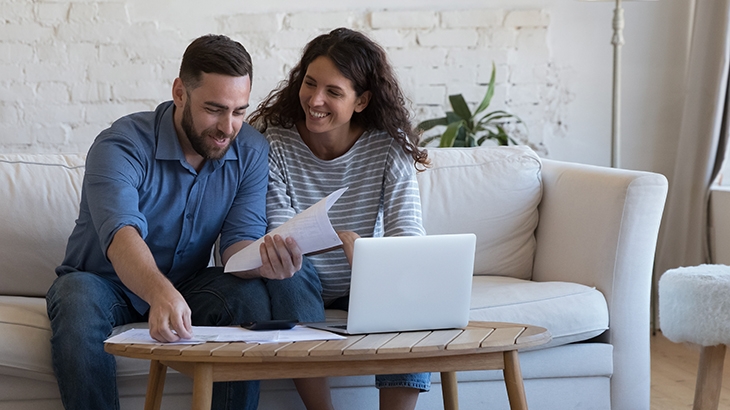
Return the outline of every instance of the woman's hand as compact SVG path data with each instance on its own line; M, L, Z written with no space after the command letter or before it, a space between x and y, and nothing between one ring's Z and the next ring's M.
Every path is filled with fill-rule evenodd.
M349 263L351 267L352 265L354 246L354 241L361 237L357 233L350 231L338 231L337 233L341 241L343 242L342 246Z

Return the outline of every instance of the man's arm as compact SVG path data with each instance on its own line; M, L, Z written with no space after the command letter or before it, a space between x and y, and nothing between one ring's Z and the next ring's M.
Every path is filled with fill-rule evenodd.
M235 272L230 272L234 275L244 279L259 278L263 278L279 280L292 277L297 271L301 269L302 261L302 253L295 240L291 238L284 239L279 235L266 235L259 249L263 265L260 267L252 270ZM230 257L240 250L253 243L251 240L244 240L236 243L225 249L221 257L224 265L227 263Z
M117 231L107 251L107 255L121 281L133 292L140 297L150 305L149 320L150 337L162 342L172 342L192 337L191 311L181 294L177 291L173 285L157 268L153 255L137 230L131 226L125 226Z

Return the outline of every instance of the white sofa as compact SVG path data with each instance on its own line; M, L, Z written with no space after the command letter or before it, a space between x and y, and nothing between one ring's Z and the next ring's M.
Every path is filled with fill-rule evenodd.
M542 160L526 147L431 150L433 166L419 175L426 229L430 233L475 232L478 239L472 302L472 319L537 324L549 329L554 337L548 345L519 354L530 409L581 409L648 410L650 393L649 334L650 281L656 240L667 189L667 179L657 174ZM62 409L50 359L50 332L44 297L62 256L77 213L83 174L84 155L0 154L0 349L0 409ZM460 401L463 408L508 409L508 402L500 371L458 373ZM332 378L334 402L339 409L377 408L377 394L372 377ZM119 358L118 382L123 409L142 409L148 362ZM260 409L303 409L290 380L263 381ZM162 406L167 409L189 408L191 382L182 374L169 374ZM438 374L433 375L433 391L421 395L417 409L436 409L442 406Z

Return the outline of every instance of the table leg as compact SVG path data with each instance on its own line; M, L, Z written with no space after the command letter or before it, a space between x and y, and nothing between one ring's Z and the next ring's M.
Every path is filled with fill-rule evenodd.
M444 406L444 410L458 410L459 407L458 402L458 392L457 381L455 372L441 372L441 379L442 391Z
M504 352L504 377L509 400L511 409L514 410L528 410L527 404L517 350L512 350Z
M195 366L193 381L192 410L210 410L212 405L213 373L213 364L209 363L196 363Z
M160 410L166 375L167 367L157 360L152 360L150 366L150 370L144 408L146 410Z

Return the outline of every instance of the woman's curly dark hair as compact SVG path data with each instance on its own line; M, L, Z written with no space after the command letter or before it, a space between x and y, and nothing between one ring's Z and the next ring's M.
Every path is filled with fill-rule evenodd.
M345 28L338 28L329 33L318 36L305 46L300 62L290 71L288 79L281 82L277 88L270 93L251 116L248 121L262 132L270 125L289 128L306 118L299 99L299 91L304 79L308 66L318 57L325 56L329 58L344 76L352 82L355 91L358 96L369 90L372 94L369 104L362 112L353 114L351 121L367 130L375 129L385 131L398 142L405 152L413 158L416 165L428 166L427 152L419 147L420 134L411 125L409 112L406 106L406 100L384 50L376 43L362 33Z

